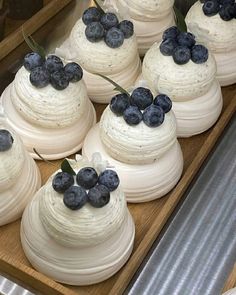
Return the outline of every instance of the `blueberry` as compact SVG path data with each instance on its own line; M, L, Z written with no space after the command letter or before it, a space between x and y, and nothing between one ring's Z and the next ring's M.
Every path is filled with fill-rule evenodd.
M48 56L45 62L45 66L48 71L50 74L56 71L62 70L64 66L63 67L63 63L62 61L58 56L54 55L49 55L51 56Z
M115 27L114 27L110 29L106 32L105 38L105 42L107 45L108 46L112 48L117 48L121 46L123 44L124 40L124 36L123 32L119 29Z
M64 67L65 74L66 72L67 77L70 82L76 82L81 80L83 76L83 71L81 67L77 63L73 62L69 63Z
M107 187L103 185L96 185L96 186L90 189L88 193L88 201L93 207L97 208L101 208L108 204L110 200L110 193Z
M138 107L136 106L130 106L124 111L123 116L124 119L128 125L138 125L142 120L142 114Z
M35 52L30 52L32 53L29 53L25 56L23 66L24 64L24 66L28 71L32 71L35 68L43 65L45 61L45 59L39 55L39 54Z
M220 10L220 6L217 0L207 0L204 4L202 8L205 15L208 16L212 16L216 15L219 11Z
M134 26L132 22L127 20L124 20L119 23L118 28L123 32L125 40L126 39L132 37L134 33Z
M170 98L166 95L164 94L160 94L159 96L158 94L154 100L153 104L162 108L165 113L167 113L171 110L172 106L172 102Z
M96 185L96 184L98 180L98 175L95 169L91 167L87 167L83 168L77 173L76 178L77 184L86 189L89 189Z
M160 45L160 50L163 55L168 56L172 56L174 49L178 46L177 42L173 39L165 39Z
M86 9L83 14L82 19L85 25L87 25L93 22L99 22L102 16L102 14L99 10L99 9L95 7L91 7L87 9Z
M222 20L223 19L225 21L229 21L233 19L235 15L235 9L234 5L230 4L225 4L227 5L223 5L220 9L219 14Z
M195 45L196 41L195 40L195 36L192 34L188 32L181 32L177 37L177 41L179 46L182 46L186 47L191 48Z
M52 183L53 189L59 193L63 193L74 184L74 177L70 174L66 172L58 172L53 178Z
M64 192L64 196L63 201L66 207L67 207L72 210L77 210L83 207L87 201L87 193L85 189L81 187L77 186L72 186Z
M219 4L224 5L230 4L234 4L235 2L235 0L218 0Z
M170 39L176 39L179 33L180 33L179 29L175 26L173 26L169 28L164 31L162 38L163 40Z
M95 43L93 42L98 42L102 40L105 34L105 31L102 25L98 22L92 22L86 27L85 32L86 37L89 41Z
M188 63L191 57L191 52L189 48L181 46L179 46L174 50L173 54L173 58L175 63L181 65Z
M147 126L152 127L157 127L161 125L164 121L165 114L163 109L160 107L155 105L151 105L145 109L143 113L143 121Z
M0 129L0 152L3 152L9 150L12 146L14 140L11 134L8 130L2 129Z
M110 104L110 108L112 112L119 116L122 116L124 112L129 106L130 105L129 98L127 94L118 94L112 98Z
M138 107L140 110L144 110L147 107L152 104L153 100L153 96L151 91L149 89L142 87L138 87L132 92L131 99L131 104Z
M99 176L98 183L107 187L110 192L114 191L119 185L120 181L118 176L116 172L108 169L108 170L103 171Z
M47 86L50 82L50 75L46 68L41 66L33 69L30 74L30 81L32 85L38 88L42 88Z
M118 26L119 22L118 18L117 17L114 13L108 13L110 12L103 14L100 21L103 26L105 30L109 30L110 28Z
M63 90L67 88L69 84L69 81L67 76L64 70L60 70L55 72L54 71L51 75L51 77L50 81L52 86L57 90Z
M193 47L191 51L191 59L194 63L199 64L206 62L208 59L208 50L205 46L201 45L197 45L193 46Z

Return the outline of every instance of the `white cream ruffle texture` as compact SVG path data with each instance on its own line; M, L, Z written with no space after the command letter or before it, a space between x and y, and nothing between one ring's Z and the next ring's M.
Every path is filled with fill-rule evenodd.
M94 74L99 73L109 77L123 87L128 88L134 83L141 71L136 39L136 37L134 36L125 40L121 47L114 49L107 46L104 41L102 41L95 43L88 41L85 35L85 26L81 18L75 25L72 30L70 36L60 47L56 49L56 53L68 61L74 61L80 64L84 70L84 78L88 91L88 95L93 101L101 103L108 103L115 93L113 85Z
M223 294L221 295L236 295L236 288L234 288L229 290Z
M121 162L132 164L146 164L151 163L160 158L176 143L176 120L172 111L166 114L163 124L155 128L150 128L142 122L135 126L128 125L124 120L122 116L117 116L111 111L109 105L103 113L100 123L100 138L108 154L115 159Z
M99 123L89 131L89 132L85 140L82 152L85 156L91 159L94 152L97 151L105 158L106 158L110 166L114 167L119 175L122 187L125 193L126 198L128 202L137 203L150 201L163 196L169 192L177 183L181 176L183 168L183 158L181 149L179 143L176 141L165 153L161 158L149 164L127 164L113 158L109 154L106 150L100 138ZM141 152L139 156L142 156Z
M53 160L65 157L76 152L82 147L83 141L89 129L95 124L96 120L95 110L87 96L86 89L84 82L71 83L65 90L61 91L56 90L50 85L41 89L36 88L29 82L29 73L22 67L16 75L15 79L6 89L2 95L1 103L8 123L20 136L28 151L35 158L39 158L32 149L34 148L45 158Z
M236 83L236 19L229 21L225 21L220 18L219 13L211 17L205 16L202 10L202 4L198 0L190 9L186 17L186 23L190 32L194 34L199 42L207 46L212 52L215 56L216 61L217 65L217 77L220 82L221 86L230 85Z
M128 259L132 251L134 238L134 224L127 207L124 195L120 187L111 194L110 202L102 208L94 208L87 203L80 210L74 211L67 208L63 203L63 196L55 192L52 187L52 176L45 185L38 191L33 200L27 207L22 218L21 233L21 239L23 248L27 257L36 269L57 281L72 285L87 285L96 283L105 280L119 270ZM92 164L79 159L77 163L72 160L70 162L76 172L81 168ZM46 245L43 250L41 245ZM96 170L99 166L95 165Z
M0 118L0 129L7 129L12 134L14 141L11 149L4 152L0 152L0 226L11 222L16 220L21 217L21 215L26 206L30 201L37 190L40 188L41 182L40 174L37 167L35 163L25 150L23 145L17 134Z

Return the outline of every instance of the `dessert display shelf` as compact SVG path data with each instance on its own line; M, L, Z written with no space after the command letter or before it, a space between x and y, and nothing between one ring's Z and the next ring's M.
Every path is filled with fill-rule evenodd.
M182 198L201 167L230 120L236 110L236 84L222 89L224 103L222 113L218 121L211 129L204 133L191 138L179 139L184 157L184 168L183 175L179 183L169 194L164 197L151 202L139 204L129 204L128 206L134 220L136 229L136 234L133 252L129 260L126 264L119 272L109 279L101 283L95 285L83 287L74 287L58 283L33 269L29 262L24 255L20 240L20 220L0 228L0 272L4 273L25 283L31 287L44 294L56 294L77 295L98 294L105 295L122 294L157 237L170 216ZM51 30L62 22L65 18L64 13L68 13L74 9L73 4L77 1L60 1L65 3L72 2L69 6L64 9L60 13L51 11L51 15L40 27L34 23L38 21L37 15L27 22L27 26L33 29L30 31L37 40L43 40ZM12 81L14 75L9 75L9 69L12 69L15 60L20 60L25 53L29 51L25 45L19 41L17 46L12 42L7 49L9 54L3 59L0 58L0 77L1 81L0 90L2 93L3 88ZM56 167L41 161L36 161L40 170L43 184L45 183L51 174L59 168L61 160L55 161ZM95 104L98 120L106 106L104 105ZM236 274L234 270L230 278L230 282L235 281ZM21 32L18 32L18 40L21 40ZM228 284L228 289L234 286Z

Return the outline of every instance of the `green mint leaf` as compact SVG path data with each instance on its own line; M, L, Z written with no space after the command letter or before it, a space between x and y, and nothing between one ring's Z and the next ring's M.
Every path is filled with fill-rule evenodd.
M67 172L67 173L72 175L76 175L75 171L73 169L67 159L64 159L62 163L61 164L61 168L62 172Z
M183 15L179 9L175 6L174 5L174 9L175 17L176 25L180 31L185 32L187 32L187 27L184 16Z
M29 47L32 51L37 53L43 58L47 57L46 56L46 54L44 48L37 43L32 37L33 36L30 36L26 35L24 31L23 26L22 27L22 31L23 37L25 41Z
M102 9L102 5L101 1L97 0L94 0L95 3L97 7L103 15L105 12L103 8Z
M109 78L101 74L97 73L94 74L98 76L99 76L111 83L114 87L115 86L114 90L117 91L118 91L123 94L127 94L129 98L130 96L130 94L123 88L115 82Z

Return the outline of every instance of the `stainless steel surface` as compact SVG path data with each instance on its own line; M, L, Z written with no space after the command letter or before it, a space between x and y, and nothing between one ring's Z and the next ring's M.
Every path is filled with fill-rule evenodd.
M153 248L154 249L133 279L126 294L133 295L219 295L229 274L232 269L236 259L236 115L230 126L191 189L181 207L163 235Z
M2 276L0 276L0 294L5 295L33 295L35 294L31 292L22 287L10 280Z

